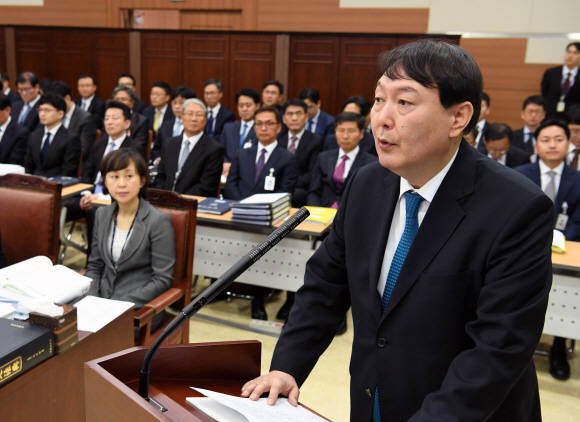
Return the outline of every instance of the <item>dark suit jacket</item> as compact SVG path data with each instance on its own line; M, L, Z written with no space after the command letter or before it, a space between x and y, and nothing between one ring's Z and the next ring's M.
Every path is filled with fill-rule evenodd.
M240 149L232 162L226 183L224 197L237 200L243 199L258 193L280 193L285 192L292 193L298 178L298 168L296 156L280 146L278 144L268 159L256 181L254 181L256 164L255 162L258 146L253 146L252 148ZM265 178L270 175L270 169L275 169L272 174L275 178L275 184L273 192L264 190Z
M30 133L41 127L39 123L38 110L39 105L39 101L37 101L34 106L29 112L25 120L20 124L26 128ZM20 101L15 101L17 102L12 103L11 110L11 116L14 121L18 122L19 117L22 110L24 106L24 102Z
M340 205L344 191L351 177L357 169L378 160L377 157L360 150L355 159L351 167L347 176L343 182L341 189L337 191L336 186L333 180L333 175L340 150L334 149L328 151L324 151L318 155L317 162L313 173L306 204L310 206L329 207L336 201Z
M227 123L224 127L219 140L225 150L224 162L232 162L237 153L240 148L239 144L241 124L241 121L235 121L237 122ZM256 136L253 125L246 135L244 143L251 142L254 147L258 142L257 134Z
M103 157L108 143L109 135L104 134L102 138L94 142L89 155L86 160L83 160L80 183L93 184L100 170ZM140 146L129 136L127 136L119 148L134 148L138 150Z
M83 111L79 106L75 106L68 129L71 134L79 139L81 143L81 149L83 161L87 158L92 146L95 141L96 133L96 125L93 117L89 112Z
M565 201L568 205L567 214L569 218L564 234L567 240L576 241L580 241L580 172L565 164L563 171L554 205L555 209L555 217L554 224L555 224L558 214L562 213L562 205ZM536 162L516 168L516 170L530 179L541 188L541 177L539 163Z
M198 141L186 160L175 184L175 191L182 194L213 197L217 196L223 165L223 159L224 151L222 146L214 139L204 134ZM158 172L153 187L172 191L176 175L183 136L171 137L165 141L161 153L161 160L158 167Z
M10 99L12 104L13 104L18 101L22 101L21 97L16 93L11 90L10 90L8 94L8 98Z
M134 142L138 145L138 149L142 154L145 158L145 153L149 136L148 122L146 118L137 112L133 112L131 115L131 125L128 132Z
M106 103L101 99L95 95L88 108L86 111L92 115L97 128L98 129L103 130L103 122L106 109ZM82 107L82 97L74 99L74 103L82 110L81 105Z
M235 122L235 117L234 113L227 109L222 105L219 110L217 116L213 116L215 122L214 129L212 137L219 139L222 132L225 124L228 123ZM206 126L205 132L209 134L210 133L209 128L209 122Z
M14 164L22 166L24 165L28 141L30 133L24 126L18 124L15 119L11 119L11 121L6 128L6 130L2 137L0 144L0 163L5 164Z
M556 117L564 113L557 113L557 104L560 100L562 93L562 66L547 69L544 74L541 84L542 94L546 101L546 117ZM568 92L564 99L565 107L565 111L567 111L571 105L580 103L580 83L578 79L580 75L577 74L574 84L570 87Z
M524 152L517 148L513 148L511 145L510 148L506 154L506 166L510 168L514 168L530 163L530 155ZM479 152L486 156L489 154L485 146L482 148L478 148Z
M137 113L143 114L143 111L147 108L147 104L141 100L137 98L136 97L134 105L132 109L133 112L139 112Z
M359 146L361 150L367 153L379 157L376 149L375 142L373 134L366 131L364 131L363 137L359 143ZM338 149L339 147L336 137L337 136L333 133L325 139L324 147L324 151Z
M146 117L149 122L149 126L148 129L153 130L155 116L157 109L153 106L149 106L144 110L142 114ZM175 116L172 110L171 104L168 103L166 111L163 117L163 119L160 123L159 128L161 127L163 123L175 117Z
M511 146L519 149L525 152L530 156L534 154L534 146L532 141L525 142L524 133L523 128L521 129L514 130L512 135Z
M160 156L163 143L166 140L173 137L173 125L174 127L176 117L175 115L168 120L164 120L162 124L159 129L158 134L154 135L153 142L153 147L151 153L151 159L154 161ZM183 135L183 129L182 129L179 135Z
M270 368L294 375L299 386L303 383L319 357L331 342L348 309L352 308L354 335L350 367L351 381L351 421L370 421L375 389L377 385L382 420L393 422L443 421L450 422L540 422L541 418L537 378L532 357L542 332L551 284L551 248L554 211L552 202L531 181L512 170L484 157L463 140L456 158L430 205L407 255L385 310L381 312L381 301L377 286L394 211L399 198L400 178L377 162L359 169L349 180L330 234L307 263L304 284L297 292L293 309L277 343Z
M478 149L482 147L485 147L484 140L487 128L489 124L490 123L486 120L481 132L481 137L480 135L479 141L477 147Z
M49 149L43 162L40 156L42 140L44 136L44 127L30 134L25 162L25 170L27 174L40 175L45 177L62 176L76 177L80 161L81 151L81 147L79 139L71 134L62 124L51 141Z
M320 110L320 114L314 133L315 133L324 139L328 136L334 133L334 118L322 110Z

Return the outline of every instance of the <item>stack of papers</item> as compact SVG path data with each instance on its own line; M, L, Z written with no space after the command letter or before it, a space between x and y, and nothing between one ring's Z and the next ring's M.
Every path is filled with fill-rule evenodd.
M333 221L334 217L336 216L337 210L332 208L320 207L316 207L306 206L310 214L304 222L312 224L326 225Z
M273 225L282 220L289 214L290 208L290 194L286 193L276 193L272 194L257 194L243 200L238 203L232 204L232 221L250 224L268 226Z
M561 231L557 230L553 230L553 235L552 252L563 254L566 252L566 240L564 235Z

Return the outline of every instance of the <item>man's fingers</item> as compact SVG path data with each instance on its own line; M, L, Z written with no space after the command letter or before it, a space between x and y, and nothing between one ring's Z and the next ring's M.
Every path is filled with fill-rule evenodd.
M298 386L294 384L292 388L288 394L288 399L290 404L294 406L297 406L298 404L299 392L300 394Z

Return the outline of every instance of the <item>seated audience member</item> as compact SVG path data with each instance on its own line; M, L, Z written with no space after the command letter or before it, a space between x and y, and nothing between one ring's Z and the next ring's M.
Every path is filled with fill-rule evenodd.
M86 111L92 115L97 128L98 129L102 130L103 126L103 120L106 106L104 101L96 95L97 86L95 77L89 74L79 76L77 86L80 97L75 99L74 102L82 110Z
M478 123L476 125L477 130L478 128L479 134L477 140L477 148L480 148L484 146L483 140L487 127L488 123L486 119L490 111L490 98L487 93L483 92L482 94L481 111L479 117Z
M0 269L7 267L8 265L5 254L4 253L2 248L1 233L0 235Z
M270 80L265 82L263 86L262 97L262 101L263 105L275 107L279 113L282 114L282 107L279 103L282 101L284 88L283 89L283 84L276 80Z
M476 126L470 132L464 135L464 137L469 144L470 145L475 148L477 148L477 142L476 140L478 136L479 132Z
M484 148L477 148L481 153L508 167L513 168L529 163L530 159L528 154L520 149L511 147L512 130L507 124L497 122L487 125L484 141Z
M360 142L364 137L365 120L359 113L342 112L335 119L335 131L340 148L321 152L318 156L316 165L313 172L306 204L310 206L318 206L336 208L340 205L342 196L350 176L359 168L376 161L377 157L363 151L360 147Z
M564 65L550 68L545 71L541 83L542 96L546 99L546 110L548 118L564 118L565 114L573 104L580 104L580 86L578 73L580 64L580 42L570 42L566 47L566 52L564 58Z
M12 104L11 118L15 121L25 127L31 132L37 129L39 125L38 110L40 95L40 87L38 78L35 73L28 71L24 71L19 74L16 80L17 89L22 101L17 102Z
M76 177L80 163L81 147L79 139L71 134L61 123L66 111L66 102L60 95L50 92L41 96L38 102L38 112L41 128L30 134L25 161L25 170L27 174L39 175L47 177L60 176Z
M205 131L209 136L219 139L224 127L225 123L235 122L235 117L234 113L222 106L220 102L223 95L223 83L216 79L208 79L204 85L204 101L208 110L208 120Z
M11 117L11 101L9 97L0 92L0 164L14 164L22 166L24 165L29 135L29 131L24 126L17 124L15 120Z
M94 143L87 160L83 162L80 183L95 184L94 194L85 194L66 205L67 211L67 222L86 217L89 255L92 242L93 229L96 210L92 205L92 201L96 200L102 192L102 176L100 172L101 164L109 152L127 148L134 148L141 151L142 146L137 143L128 135L127 131L131 124L131 116L129 107L123 103L111 99L107 103L104 122L104 132L102 137ZM139 152L144 156L144 151Z
M174 117L172 109L169 105L169 102L171 98L171 88L169 84L163 81L158 81L153 84L150 95L150 100L152 105L148 107L143 111L143 115L149 120L149 129L153 131L155 137L158 133L159 129L164 122Z
M566 158L566 163L576 170L580 170L580 161L579 157L580 153L580 105L574 105L569 108L566 114L568 121L568 127L570 131L570 144L569 151Z
M218 141L204 134L204 130L207 121L205 105L200 99L195 98L184 101L182 111L182 117L184 128L183 134L164 141L159 162L158 171L153 187L161 189L176 191L182 194L213 197L217 196L222 169L224 150Z
M296 99L291 99L286 102L283 108L283 120L289 131L278 135L278 141L279 145L295 155L297 159L299 174L292 196L292 206L299 208L305 205L312 174L315 166L317 157L323 146L323 140L317 135L304 129L308 119L307 114L307 106L302 100Z
M225 154L222 174L227 178L231 163L240 148L249 148L257 144L258 140L254 128L254 114L259 107L260 96L256 90L246 88L236 93L235 98L239 115L241 119L240 121L225 124L223 131L220 137L220 141L225 150Z
M580 173L565 163L565 157L569 150L570 140L570 134L568 126L563 121L555 119L547 119L539 125L535 133L536 141L536 152L539 159L535 162L515 169L526 176L538 185L546 195L553 200L555 208L555 227L563 232L568 241L580 241ZM570 376L570 367L567 361L565 339L560 337L555 337L550 353L550 372L553 377L560 380L567 380ZM567 222L562 226L557 225L558 217L563 214L567 215Z
M192 98L197 98L195 91L187 86L178 86L173 92L171 99L171 106L174 117L165 120L161 126L157 135L154 140L154 146L151 155L152 162L158 161L163 143L166 139L177 136L179 136L183 133L182 110L183 105L186 100Z
M18 102L16 101L21 101L21 97L10 89L10 83L8 74L6 72L0 71L0 77L1 93L2 93L8 97L11 101L13 103Z
M536 142L534 135L536 129L546 116L545 105L545 101L543 97L538 95L528 97L524 100L520 118L524 121L525 125L522 129L518 129L513 132L511 146L522 150L528 153L530 156L534 154L534 149Z
M342 112L354 112L364 117L365 121L365 129L370 122L370 116L371 104L367 99L361 96L352 96L347 99L343 105ZM360 149L365 152L374 155L378 157L374 138L371 132L365 131L359 145ZM332 133L325 138L323 150L337 149L339 146L336 138L336 134Z
M301 91L299 98L307 104L308 109L307 113L309 118L306 129L318 135L324 139L329 135L333 133L334 127L334 121L333 117L321 110L321 104L319 92L317 89L309 87Z
M110 194L113 201L111 205L97 208L92 248L88 261L86 276L92 279L88 295L111 299L133 302L137 311L173 286L173 276L175 260L175 236L171 218L168 214L158 210L145 200L148 181L148 171L147 164L141 155L135 150L130 148L117 150L107 155L101 166L101 173L103 177L103 191ZM163 319L163 314L153 316L152 329L157 328Z
M121 73L118 78L118 86L125 86L133 90L134 94L136 91L136 81L134 77L129 73ZM130 111L136 112L142 114L147 107L146 103L141 100L135 96L135 101L133 107Z
M61 81L56 81L52 83L51 91L62 96L65 100L67 106L67 110L61 123L68 129L71 134L79 139L81 143L81 152L83 161L87 159L90 151L95 140L96 132L96 125L91 114L80 109L72 100L70 87L65 83Z
M148 120L141 114L133 111L136 98L133 90L127 86L119 85L113 91L112 96L113 100L118 101L126 105L130 109L131 123L127 132L133 141L138 145L138 149L143 152L144 157L149 136Z

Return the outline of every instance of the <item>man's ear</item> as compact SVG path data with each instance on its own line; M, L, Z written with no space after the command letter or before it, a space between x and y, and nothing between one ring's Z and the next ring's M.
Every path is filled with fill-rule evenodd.
M461 137L465 128L469 123L473 114L473 106L470 102L466 101L465 102L452 106L452 118L453 118L450 130L449 137L454 138Z

